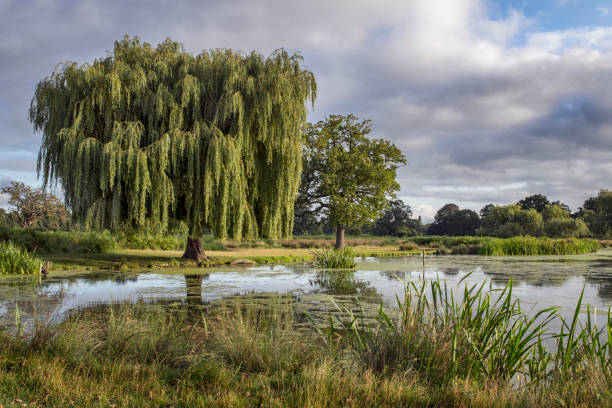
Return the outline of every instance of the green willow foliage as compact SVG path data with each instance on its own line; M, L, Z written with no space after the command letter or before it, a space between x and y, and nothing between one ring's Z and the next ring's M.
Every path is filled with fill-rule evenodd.
M76 218L90 228L117 228L125 220L137 228L150 219L165 227L170 217L187 221L192 236L200 234L203 228L211 228L217 237L234 239L262 237L276 239L291 236L294 216L293 204L297 193L302 168L301 159L308 100L314 104L316 84L313 74L302 67L302 57L278 50L266 58L254 52L248 55L225 49L205 51L196 56L185 52L181 44L167 40L155 47L128 36L116 43L112 54L91 64L65 63L49 77L38 82L28 115L36 131L42 131L43 137L38 159L38 170L46 184L59 181L64 188L66 202Z

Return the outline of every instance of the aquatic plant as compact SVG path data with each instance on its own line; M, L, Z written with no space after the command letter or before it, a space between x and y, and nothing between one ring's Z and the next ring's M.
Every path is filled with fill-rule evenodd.
M581 322L582 294L578 301L572 319L568 321L561 316L556 308L547 308L530 314L523 311L519 299L513 296L511 280L500 292L485 283L465 284L462 291L455 292L439 280L423 282L406 282L403 301L398 297L399 316L389 313L380 306L378 320L379 324L375 326L364 324L363 308L357 313L341 305L328 327L316 328L327 344L335 348L348 348L370 368L379 371L393 371L416 370L429 381L438 384L445 384L463 380L509 384L511 380L539 390L558 382L583 380L586 372L612 381L612 319L609 311L604 325L599 329L588 305L586 322ZM560 327L560 331L554 332L551 327Z
M582 239L572 238L562 239L538 238L527 236L502 239L496 238L491 238L482 242L481 255L505 256L520 255L573 255L586 254L595 252L599 249L599 245L597 241L592 239Z
M32 274L38 272L42 260L33 253L22 247L17 245L10 241L0 242L0 275L5 274Z
M334 269L351 269L356 266L355 259L355 254L351 247L346 247L342 250L328 248L315 252L314 251L315 265L319 267Z
M595 252L599 249L598 241L591 239L581 239L575 238L557 239L542 237L520 236L509 238L482 237L468 236L453 237L449 236L418 236L404 239L406 243L411 242L424 247L438 248L438 254L474 254L494 256L553 255L577 255Z

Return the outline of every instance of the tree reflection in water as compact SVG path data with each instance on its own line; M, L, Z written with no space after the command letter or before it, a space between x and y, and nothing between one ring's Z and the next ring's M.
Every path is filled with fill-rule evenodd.
M203 280L209 280L209 274L185 274L186 290L186 300L188 305L199 306L203 304L202 290L202 286Z
M369 297L382 297L377 293L376 288L370 285L370 282L361 280L355 278L355 272L351 270L323 270L317 272L314 278L310 280L310 284L321 287L321 293L332 295L351 295Z

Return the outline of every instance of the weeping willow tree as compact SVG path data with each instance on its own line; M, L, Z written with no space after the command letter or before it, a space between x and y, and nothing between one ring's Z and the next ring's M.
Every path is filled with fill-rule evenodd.
M314 104L316 84L313 74L303 67L301 57L280 49L266 58L255 52L247 55L226 49L205 51L196 56L186 52L181 44L167 40L155 47L128 36L115 43L113 53L90 64L65 63L37 84L28 114L34 129L42 132L42 143L38 158L38 173L45 185L59 182L75 219L91 229L116 229L127 223L137 228L152 222L164 228L170 217L185 221L191 231L184 257L200 259L203 255L200 238L204 229L211 229L217 238L250 239L258 237L280 239L291 235L294 216L294 202L300 181L302 146L308 101Z

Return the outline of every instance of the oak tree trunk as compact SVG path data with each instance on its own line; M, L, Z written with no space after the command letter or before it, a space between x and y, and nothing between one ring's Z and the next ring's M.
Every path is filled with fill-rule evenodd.
M337 225L336 235L336 239L335 248L339 250L343 250L345 245L344 234L344 225Z
M186 259L192 259L197 261L208 260L202 248L202 242L201 238L192 238L188 237L185 251L182 257Z

